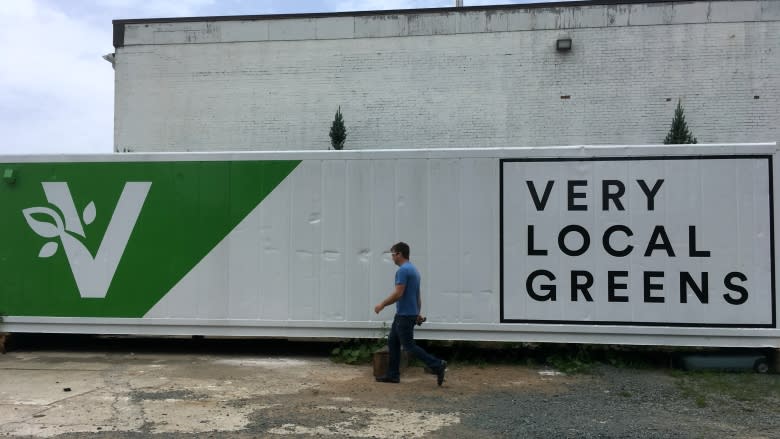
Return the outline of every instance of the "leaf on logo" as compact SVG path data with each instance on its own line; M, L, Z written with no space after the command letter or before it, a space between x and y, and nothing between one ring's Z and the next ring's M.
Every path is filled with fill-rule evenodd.
M96 208L93 200L88 204L84 210L83 215L84 224L89 225L95 220L96 216Z
M58 248L58 243L56 242L48 242L43 246L39 252L38 256L41 258L46 258L50 257L55 254Z
M28 224L35 233L44 238L50 238L58 236L62 233L64 233L63 222L58 213L49 208L43 207L31 207L33 208L24 209L23 214ZM37 220L32 216L36 214L47 215L53 220L51 222Z

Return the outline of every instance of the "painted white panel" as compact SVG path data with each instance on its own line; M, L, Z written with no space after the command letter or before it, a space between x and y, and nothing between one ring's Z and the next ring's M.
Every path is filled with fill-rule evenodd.
M223 245L215 248L210 254L213 259L212 264L206 265L199 274L199 281L197 287L198 317L206 319L223 319L233 317L228 312L230 279L228 278L229 256L229 245Z
M430 186L428 190L428 197L430 204L430 214L427 240L429 241L430 262L422 273L425 280L423 303L425 313L433 320L459 321L461 312L460 295L465 293L461 288L461 277L469 275L459 270L461 258L461 216L460 218L462 191L460 168L460 160L435 160L430 162Z
M355 17L327 17L325 18L321 18L314 21L316 28L316 38L319 39L344 38L350 38L354 37Z
M230 318L243 319L261 319L260 307L261 299L260 295L263 284L259 282L255 273L263 268L261 261L263 249L262 234L262 218L260 214L249 215L226 238L228 264L227 269L227 296L228 314Z
M269 22L269 39L274 40L296 40L315 39L315 22L311 19L284 19L282 20Z
M259 266L248 275L259 274L260 278L255 281L259 287L260 293L260 311L262 320L275 320L289 315L290 305L289 293L290 289L290 275L289 262L294 250L290 247L292 217L286 213L291 211L293 191L293 183L302 169L296 169L271 193L249 217L257 214L261 219L260 239L261 243L261 254Z
M768 326L773 324L772 272L767 262L772 259L768 237L770 231L769 158L708 156L676 159L605 159L566 161L512 161L504 163L503 292L504 320L514 322L600 323L696 326ZM603 204L605 187L612 181L626 190L620 200L626 210L618 211L615 203ZM704 289L702 277L708 276L707 297L700 298L681 286L685 273L689 273L700 289ZM573 296L573 271L587 272L594 279L591 286ZM610 247L618 251L634 246L629 255L611 254L603 243L605 232L610 226L626 226L630 231L608 235ZM649 191L661 182L652 204L639 182L645 182ZM609 271L621 272L612 284L625 284L626 288L609 288ZM581 228L581 233L570 233L561 241L562 231L571 226ZM535 204L545 202L544 191L551 184L550 194L540 211ZM587 235L591 245L585 246L582 233ZM537 270L546 270L540 277L531 274ZM530 190L527 182L534 182L535 191ZM535 192L539 200L535 203L530 192ZM695 240L688 234L695 226ZM616 186L605 189L614 193Z
M358 16L354 17L354 26L355 30L354 34L356 38L389 37L396 37L408 34L408 22L406 14L388 17L376 16Z
M211 24L219 30L219 35L218 42L262 41L268 40L269 36L269 21L256 21L250 26L244 21L235 22L229 21L227 22L215 23Z
M395 160L377 160L371 162L372 181L371 228L371 248L374 249L371 260L370 282L371 308L389 295L393 289L393 275L395 268L389 254L390 246L401 239L397 230L398 202L396 167ZM378 317L371 312L371 320L387 320L388 316L392 316L391 310L386 310Z
M486 14L486 32L504 32L508 30L509 16L510 12L506 11L493 11L492 13Z
M320 308L318 320L334 321L345 320L347 298L346 291L346 254L347 250L345 243L348 232L346 228L346 162L340 160L320 161L322 168L322 204L321 208L322 216L320 227L321 234L322 250L319 256L321 260L320 287Z
M396 228L395 226L396 236L394 242L388 243L388 247L397 241L403 241L410 245L411 249L410 256L412 262L421 272L421 287L430 288L426 276L430 271L429 235L428 231L433 224L429 222L429 205L428 201L429 169L430 160L424 159L400 159L394 162L395 169L396 204L395 208Z
M299 166L300 172L293 181L291 213L291 223L290 288L290 318L294 320L318 320L320 302L319 281L320 255L322 250L321 235L322 209L322 166L320 161L303 161Z
M485 32L487 26L486 22L488 17L485 13L477 12L466 12L464 13L456 14L455 20L456 18L457 33L472 33Z
M381 255L381 248L372 247L372 225L375 212L372 208L372 201L375 195L372 174L372 162L367 161L349 160L345 162L345 172L347 180L345 205L347 213L345 220L347 233L345 237L346 247L345 285L348 300L344 303L346 318L353 321L364 321L369 320L372 313L371 309L374 304L370 279L374 259Z
M586 6L573 10L574 19L570 24L569 22L570 27L586 28L587 27L603 27L608 25L607 12L603 7L594 6L588 7Z
M457 14L451 14L443 13L434 15L430 14L413 14L407 15L409 35L431 35L452 34L456 32L457 28Z
M462 198L459 217L461 222L460 233L461 238L460 281L462 292L460 321L464 323L472 323L494 321L499 314L499 286L498 282L499 264L499 187L496 177L498 163L494 160L484 159L460 160L459 166L461 178L460 191Z

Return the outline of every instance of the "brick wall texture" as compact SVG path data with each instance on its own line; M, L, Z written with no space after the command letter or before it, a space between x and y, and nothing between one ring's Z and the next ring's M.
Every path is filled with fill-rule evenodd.
M780 1L707 1L618 6L561 7L529 10L520 8L404 13L368 16L254 20L204 23L161 23L126 25L125 45L116 50L115 150L120 151L288 150L329 148L328 130L339 105L348 130L347 149L547 146L594 144L661 144L669 129L678 100L682 101L690 129L701 143L779 141L780 132ZM573 48L567 52L556 51L556 39L571 38Z

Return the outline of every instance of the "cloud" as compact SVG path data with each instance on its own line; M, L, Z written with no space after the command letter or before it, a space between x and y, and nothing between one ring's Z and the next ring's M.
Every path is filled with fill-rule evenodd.
M219 4L214 0L158 0L150 1L128 0L70 0L66 3L59 0L36 0L42 5L63 10L74 18L93 21L103 25L110 25L112 19L148 18L194 16L201 15L199 12ZM223 1L228 4L235 4L237 0Z
M416 0L368 0L364 1L352 0L344 0L340 1L332 2L333 5L332 10L337 11L357 11L380 10L409 9L421 8L444 7L453 6L455 1L443 0L434 1Z
M99 57L110 51L112 38L110 26L105 29L86 26L57 10L32 0L11 1L0 4L0 19L4 24L0 29L0 58L12 62L5 62L0 72L0 130L4 135L0 143L0 152L13 154L82 150L94 152L110 152L113 148L112 122L113 118L113 72L110 65ZM94 45L95 41L107 43Z
M102 55L113 52L112 19L123 18L198 15L199 9L213 5L213 0L173 0L149 2L138 2L134 0L60 1L48 0L15 0L0 2L0 19L4 23L0 30L0 58L7 61L0 70L0 132L4 133L0 145L0 154L17 154L74 152L109 153L113 151L113 119L114 73L109 63L102 59Z
M338 0L326 2L333 6L328 10L339 11L356 11L377 10L432 8L451 7L455 6L455 0L348 0ZM538 3L553 1L556 0L464 0L463 3L465 7L472 6L508 4L515 4Z

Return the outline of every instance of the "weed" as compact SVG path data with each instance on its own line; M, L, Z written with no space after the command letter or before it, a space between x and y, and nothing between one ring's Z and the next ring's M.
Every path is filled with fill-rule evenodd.
M586 373L590 371L595 364L590 359L583 356L570 356L562 354L554 354L547 358L547 362L553 367L559 371L569 374Z
M368 340L356 339L342 343L331 351L331 358L336 362L351 364L362 364L370 362L374 352L386 344L375 340Z
M651 365L647 359L640 352L630 352L611 350L606 350L604 353L604 362L614 367L619 368L642 369L646 369L651 367Z
M587 345L565 345L563 346L553 347L553 353L546 357L546 363L558 370L567 374L584 373L590 372L595 365L595 361L593 357L592 349Z
M341 343L331 351L331 357L333 361L342 363L353 364L363 364L371 361L375 351L387 345L387 339L389 331L386 323L383 323L378 339L354 339Z

